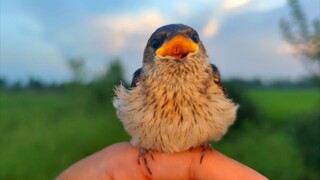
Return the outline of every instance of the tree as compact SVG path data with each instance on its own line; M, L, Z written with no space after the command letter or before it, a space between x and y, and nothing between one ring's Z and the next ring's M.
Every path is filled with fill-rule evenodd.
M115 58L110 64L107 70L105 75L105 79L108 83L113 85L118 84L121 82L124 82L124 69L119 59L117 58Z
M296 117L292 120L297 122L297 123L289 125L289 131L293 136L301 152L304 157L304 162L309 171L305 173L305 179L320 179L320 171L319 173L320 165L320 139L318 138L320 135L320 113L316 107L314 111L308 112Z
M36 79L32 77L30 77L27 85L28 88L36 90L40 90L45 88L45 84L41 81L38 79Z
M226 92L227 96L240 106L237 112L237 119L234 125L230 128L237 130L242 130L244 124L251 122L257 124L260 122L259 116L260 114L259 110L257 109L255 105L249 97L244 92L246 88L250 87L245 81L239 80L229 80L231 81L223 82L224 87L226 88Z
M85 72L85 61L81 58L72 58L74 59L69 59L67 62L70 69L72 73L72 82L75 83L80 84L84 82Z
M318 80L320 79L320 18L315 18L311 24L312 25L308 24L304 13L301 9L301 7L298 0L288 0L288 4L290 9L291 16L289 20L282 18L279 23L280 28L283 36L286 41L290 44L298 56L299 54L302 58L307 67L314 77ZM312 26L312 31L310 26Z
M17 80L19 81L14 82L14 84L12 86L12 90L17 91L19 91L23 89L24 88L21 82L22 81Z
M120 60L116 57L107 67L105 72L95 79L92 83L93 88L94 92L93 93L96 101L100 103L104 103L108 102L109 103L114 95L114 89L115 85L120 85L118 84L122 83L126 85L124 78L124 69L122 65Z
M288 0L288 4L291 12L291 20L281 19L279 23L280 28L282 32L284 38L294 49L300 56L307 67L312 74L315 81L316 86L320 87L320 19L316 17L313 21L312 25L308 24L305 16L298 1L299 0ZM319 167L320 169L319 142L319 138L314 137L319 137L320 133L320 114L317 106L315 110L311 111L307 116L305 115L299 118L300 122L296 124L293 128L293 136L298 145L299 148L304 156L305 164L308 168L307 172L305 174L305 179L320 179ZM309 27L312 26L313 30Z
M0 90L4 90L7 89L8 85L7 81L6 80L4 77L0 77Z

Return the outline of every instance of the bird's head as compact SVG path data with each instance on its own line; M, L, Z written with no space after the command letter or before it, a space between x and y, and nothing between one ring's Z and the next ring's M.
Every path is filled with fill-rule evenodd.
M201 41L197 32L192 28L188 26L181 24L169 24L171 25L166 25L159 28L153 33L149 39L145 48L144 54L144 58L143 60L144 64L153 64L157 61L165 62L169 62L169 61L177 63L187 61L190 59L194 59L194 57L206 57L201 59L206 59L207 55L206 56L206 51Z

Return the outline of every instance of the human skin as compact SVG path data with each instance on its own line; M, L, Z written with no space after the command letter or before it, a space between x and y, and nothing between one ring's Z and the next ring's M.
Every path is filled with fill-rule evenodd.
M137 155L139 154L139 150L127 142L123 142L112 145L81 160L68 168L55 179L60 180L70 180L75 179L79 180L86 179L104 180L115 179L178 179L205 179L234 180L238 179L255 180L263 180L267 178L250 168L228 157L213 149L212 151L207 150L202 162L200 165L201 148L195 148L190 151L170 154L165 154L157 152L153 152L154 159L153 161L149 155L146 156L152 175L149 174L144 165L143 159L140 159L140 166L137 162Z

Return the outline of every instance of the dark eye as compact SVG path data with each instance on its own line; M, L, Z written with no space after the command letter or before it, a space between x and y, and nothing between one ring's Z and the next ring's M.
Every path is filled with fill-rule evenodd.
M194 34L191 36L191 39L196 43L200 42L199 41L199 39L198 35Z
M151 46L154 50L158 49L161 45L161 43L159 39L153 39L151 45Z

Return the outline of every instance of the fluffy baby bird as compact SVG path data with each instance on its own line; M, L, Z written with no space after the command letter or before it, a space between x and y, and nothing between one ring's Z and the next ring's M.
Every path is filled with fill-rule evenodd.
M220 80L220 75L216 66L209 63L208 57L204 46L201 41L197 32L191 27L181 24L172 24L161 27L154 32L149 39L144 51L143 62L143 67L135 71L130 90L121 85L116 88L116 96L113 103L117 111L117 114L123 124L125 129L132 137L131 142L133 146L142 149L142 153L146 150L154 150L166 153L172 153L185 151L198 146L205 146L211 141L218 141L226 132L229 126L235 121L237 106L232 100L227 98Z

